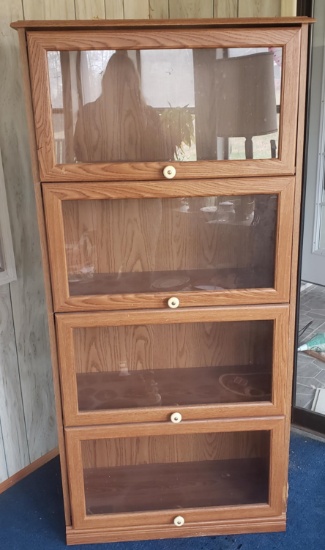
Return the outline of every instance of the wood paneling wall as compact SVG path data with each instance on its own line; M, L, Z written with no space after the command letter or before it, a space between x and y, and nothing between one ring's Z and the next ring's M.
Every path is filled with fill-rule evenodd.
M44 291L31 171L21 72L19 68L18 35L9 26L11 21L21 19L42 19L137 18L182 18L295 15L295 0L86 0L0 0L0 53L0 110L1 114L0 141L12 229L18 280L8 285L0 287L0 483L57 446L54 413L54 403L44 295Z

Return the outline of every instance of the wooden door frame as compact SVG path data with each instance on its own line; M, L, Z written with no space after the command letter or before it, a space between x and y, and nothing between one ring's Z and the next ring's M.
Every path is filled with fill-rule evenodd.
M164 182L106 183L87 183L43 184L43 194L55 311L59 312L129 309L166 307L172 291L105 295L88 295L70 296L67 275L68 271L65 250L64 228L62 208L62 200L83 200L128 199L214 196L219 195L278 194L278 206L275 267L275 288L249 289L240 289L204 292L197 290L179 292L181 307L200 306L257 304L262 303L283 303L289 301L292 242L291 238L293 218L293 199L295 183L294 178L283 177L274 179L266 178L250 178L238 180L211 180L177 181L168 187Z
M98 411L78 412L78 393L76 375L76 367L73 330L80 328L89 328L111 326L125 326L153 324L163 324L247 321L259 321L270 320L274 321L273 334L272 381L272 401L205 405L200 404L178 406L176 411L181 412L184 420L262 416L284 414L285 409L286 375L288 359L288 306L245 306L233 308L228 307L208 308L188 308L180 310L129 311L90 313L56 314L56 322L61 383L65 426L87 426L105 424L152 422L169 422L171 413L175 412L175 407L169 406L160 406Z
M200 47L260 47L282 47L283 51L279 155L278 159L171 162L176 169L176 179L186 179L216 177L235 177L277 175L293 175L295 171L295 156L298 100L299 60L301 29L299 25L283 28L281 19L278 19L278 28L270 27L262 28L246 27L242 33L235 29L218 28L219 23L212 19L209 26L217 28L205 28L197 22L189 21L185 23L189 28L162 28L146 29L136 28L134 21L132 29L84 31L80 30L72 34L65 30L27 31L33 102L35 113L37 146L40 169L41 180L45 182L131 180L139 178L146 180L163 179L162 171L168 162L88 163L56 164L53 137L50 90L47 59L47 51L61 51L94 49L94 44L99 49L151 48Z
M185 529L186 533L187 522L192 525L197 522L203 532L205 526L209 526L210 522L256 518L267 518L280 516L284 511L286 499L286 480L283 474L284 470L285 455L282 451L284 439L284 421L282 417L262 418L198 422L188 422L180 424L142 424L138 426L126 425L65 429L72 507L72 518L73 528L80 529L99 529L103 528L116 530L126 527L132 531L146 527L153 529L164 527L170 536L174 528L172 521L175 516L181 514L186 518ZM119 514L106 514L95 516L86 516L81 447L81 440L138 437L152 435L170 435L198 433L242 431L263 431L270 430L270 464L269 487L269 504L197 508L151 512L142 512Z

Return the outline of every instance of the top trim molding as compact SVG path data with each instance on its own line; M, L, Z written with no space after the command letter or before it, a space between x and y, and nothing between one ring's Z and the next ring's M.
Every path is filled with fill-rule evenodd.
M173 27L208 27L212 28L216 27L253 26L299 26L314 23L316 19L302 16L300 17L280 17L272 18L268 17L262 18L230 18L224 19L220 18L212 19L177 19L125 20L23 20L12 22L11 27L18 30L24 28L30 30L56 30L60 29L65 30L70 29L105 29L141 27L145 28L148 27L160 28Z

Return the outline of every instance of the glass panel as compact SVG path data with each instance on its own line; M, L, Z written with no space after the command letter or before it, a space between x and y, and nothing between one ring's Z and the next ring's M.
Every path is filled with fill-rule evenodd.
M86 507L86 515L134 512L156 510L260 504L268 504L270 432L266 431L252 432L214 433L153 436L81 441Z
M61 163L88 162L165 161L179 161L277 158L278 152L282 55L282 48L240 48L222 49L106 50L58 52L48 51L48 65L56 162Z
M245 195L247 196L150 199L92 200L66 201L62 202L70 295L118 294L169 291L217 291L248 288L269 288L274 286L275 252L277 216L277 195Z
M273 321L238 321L232 322L195 323L99 327L74 329L75 366L77 374L78 404L80 411L108 410L126 408L253 402L270 401L272 389Z

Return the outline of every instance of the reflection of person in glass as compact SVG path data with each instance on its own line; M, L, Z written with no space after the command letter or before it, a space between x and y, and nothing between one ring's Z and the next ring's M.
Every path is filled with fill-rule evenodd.
M102 79L102 93L96 101L86 104L79 110L74 137L74 148L76 160L80 162L146 161L172 160L174 156L174 149L168 146L163 134L162 127L159 116L155 109L147 105L142 96L139 76L132 61L127 55L127 51L120 51L113 54L108 63Z

